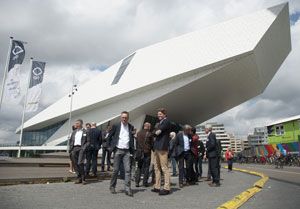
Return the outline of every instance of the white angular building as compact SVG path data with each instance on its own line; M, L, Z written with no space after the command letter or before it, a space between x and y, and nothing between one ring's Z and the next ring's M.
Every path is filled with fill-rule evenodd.
M168 110L168 115L171 120L179 124L186 124L197 125L262 93L273 77L291 50L291 42L288 3L285 3L208 27L137 50L115 64L99 75L80 87L78 92L74 96L72 119L71 124L79 117L86 122L96 122L100 126L105 127L108 122L114 123L118 118L121 111L126 110L130 112L130 121L137 129L141 128L144 121L154 122L157 108L164 107ZM40 145L53 146L65 144L70 130L68 120L70 99L67 95L24 123L24 144Z

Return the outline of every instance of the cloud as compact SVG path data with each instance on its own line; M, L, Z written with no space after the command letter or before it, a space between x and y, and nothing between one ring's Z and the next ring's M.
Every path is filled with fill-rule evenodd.
M259 126L264 126L272 121L300 114L300 72L299 68L300 64L300 22L299 20L291 26L292 50L283 64L266 89L262 94L249 101L234 108L208 121L216 121L224 123L227 127L228 131L244 137L248 133L252 132L254 127Z
M179 0L155 0L151 1L133 0L87 0L83 1L79 0L46 0L42 1L32 0L1 0L0 5L0 66L3 70L7 52L8 37L13 36L17 39L27 41L26 49L27 53L26 61L23 67L22 80L25 81L28 73L29 56L47 62L40 110L55 102L69 91L73 74L77 76L82 84L111 65L137 49L213 24L275 5L285 1L279 0L266 1L258 0L245 0L241 1L233 0L208 1L200 0L183 1ZM293 50L266 90L263 94L213 119L224 123L229 131L244 135L255 126L280 117L290 116L297 113L300 103L296 93L300 91L299 81L299 55L300 29L298 20L291 26ZM0 142L15 142L19 136L14 134L15 128L19 126L21 119L22 103L18 104L6 102L0 114ZM294 0L290 1L290 14L300 12L300 1ZM24 91L25 84L23 81L22 86ZM27 118L33 116L27 114Z

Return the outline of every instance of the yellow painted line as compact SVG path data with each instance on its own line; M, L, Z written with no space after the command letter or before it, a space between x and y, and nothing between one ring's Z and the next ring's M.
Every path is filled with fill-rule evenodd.
M254 175L260 176L261 178L261 179L254 183L253 186L239 194L240 195L237 195L232 199L226 202L217 208L218 209L236 209L243 205L246 202L257 193L260 192L264 185L267 181L270 178L262 173L257 172L244 169L233 168L233 170L242 172ZM227 166L224 167L227 168Z

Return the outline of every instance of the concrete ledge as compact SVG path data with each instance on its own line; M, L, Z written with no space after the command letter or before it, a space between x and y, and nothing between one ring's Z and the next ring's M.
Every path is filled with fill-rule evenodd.
M236 196L232 199L219 206L218 209L236 209L238 208L246 202L257 193L260 192L264 185L267 181L269 178L262 173L251 171L243 169L233 168L233 170L246 173L253 175L260 176L261 178L261 179L254 183L253 187L250 188ZM224 167L227 168L227 166Z
M51 183L68 182L73 181L77 178L75 176L73 177L66 176L64 177L48 177L30 178L25 178L7 179L0 179L0 186L5 186L23 184L44 184ZM104 172L106 173L102 173L95 178L87 178L87 182L98 181L106 180L111 178L111 173L110 173Z

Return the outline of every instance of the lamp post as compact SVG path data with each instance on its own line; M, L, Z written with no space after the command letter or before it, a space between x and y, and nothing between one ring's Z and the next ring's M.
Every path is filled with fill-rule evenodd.
M73 97L75 93L76 92L78 91L77 84L75 84L75 78L73 74L73 77L71 90L68 96L70 99L70 103L69 118L69 122L68 127L70 131L68 135L67 146L67 152L69 152L69 145L72 132L71 127L72 111L73 101Z

